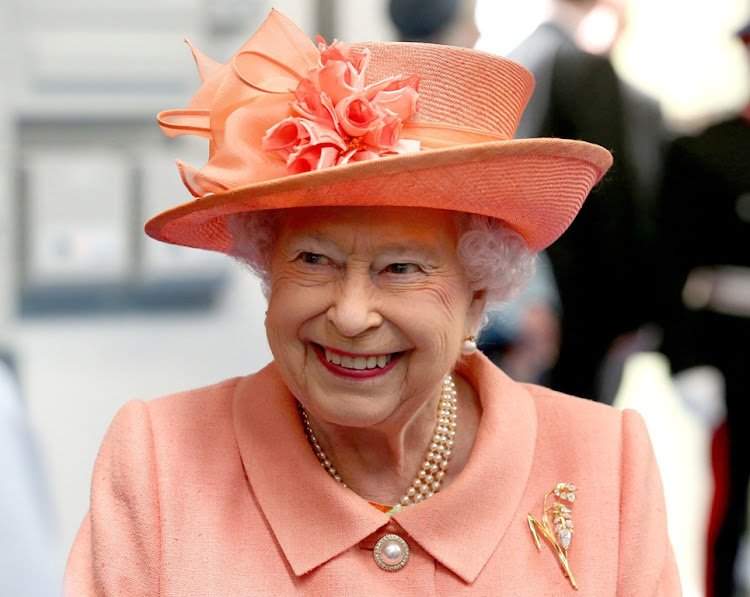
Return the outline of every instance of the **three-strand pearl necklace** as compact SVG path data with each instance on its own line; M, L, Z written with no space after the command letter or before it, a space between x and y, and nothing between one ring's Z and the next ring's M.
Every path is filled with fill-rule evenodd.
M445 477L454 444L457 415L457 392L451 375L447 374L443 380L436 424L425 459L416 478L401 499L396 508L408 506L418 503L432 496L440 490ZM311 427L308 416L302 406L298 404L307 438L321 464L333 478L346 487L345 483L329 458L320 445Z

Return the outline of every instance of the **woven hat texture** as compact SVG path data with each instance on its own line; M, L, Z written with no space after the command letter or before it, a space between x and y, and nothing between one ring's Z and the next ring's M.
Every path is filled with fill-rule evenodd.
M366 84L416 75L419 79L417 110L400 125L400 142L377 157L294 173L280 154L264 149L263 139L274 125L294 115L295 86L319 65L320 50L285 16L273 10L267 20L225 66L215 63L193 50L204 83L186 109L160 113L161 126L167 135L194 134L209 138L209 161L200 171L179 162L184 183L197 198L155 216L146 225L146 233L159 241L228 253L233 243L225 222L230 214L259 210L312 206L391 206L424 207L482 214L503 220L520 234L533 252L542 250L559 237L576 216L588 194L613 161L607 149L581 141L551 138L515 140L513 135L533 88L533 77L525 68L507 59L471 49L421 43L352 43L353 53L368 53ZM346 137L353 147L361 148L364 144Z

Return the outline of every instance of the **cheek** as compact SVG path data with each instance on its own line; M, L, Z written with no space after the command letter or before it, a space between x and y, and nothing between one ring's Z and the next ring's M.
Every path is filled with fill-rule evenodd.
M415 343L428 353L431 359L458 352L461 342L466 334L467 320L467 311L469 303L469 292L462 284L440 283L403 297L399 311L400 326L411 336Z
M445 327L463 326L467 318L471 292L461 278L450 278L437 285L430 289L429 297L435 317L439 317Z
M281 352L288 353L292 351L304 352L304 347L299 337L299 330L308 322L326 311L326 304L325 293L322 289L301 285L287 276L282 275L273 277L266 319L266 333L272 350L277 358L282 358Z

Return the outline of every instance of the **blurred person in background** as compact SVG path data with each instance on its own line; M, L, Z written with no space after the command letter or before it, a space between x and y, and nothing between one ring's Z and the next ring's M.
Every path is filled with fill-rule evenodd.
M476 0L390 0L388 7L390 19L398 32L400 41L409 42L425 42L473 48L480 36L475 20Z
M477 340L479 349L516 381L547 383L549 373L558 358L560 339L560 311L559 298L550 262L543 250L538 255L535 273L519 296L486 313L487 320ZM389 0L389 15L401 41L435 43L472 48L480 37L475 18L476 0Z
M194 52L203 84L185 109L163 111L157 119L167 135L196 134L210 141L209 159L200 169L179 161L182 179L194 197L149 219L145 230L155 240L234 255L260 276L268 300L264 327L274 360L259 372L150 401L130 401L119 410L102 443L92 479L91 503L68 560L65 591L70 597L225 595L538 595L619 595L680 596L680 580L667 530L663 488L648 433L641 415L512 380L477 350L475 335L488 302L505 299L527 281L536 253L558 239L613 161L607 149L585 142L563 139L514 140L513 133L534 84L529 71L508 59L469 49L435 44L312 42L292 21L275 11L225 65Z
M708 540L707 597L733 597L749 587L739 587L737 557L743 535L747 536L748 483L750 476L750 440L745 417L750 389L750 215L750 107L749 103L740 113L707 127L699 133L682 136L670 144L666 161L660 226L665 269L663 277L670 285L663 308L665 333L662 349L669 359L674 373L679 374L707 365L719 369L724 379L725 424L716 428L713 449L715 488ZM750 28L749 24L737 34L750 60Z
M537 85L517 130L516 138L547 136L585 140L605 146L614 154L614 165L563 239L548 250L562 306L560 355L548 381L553 388L611 404L618 388L623 362L632 352L657 348L660 338L651 309L652 294L657 288L654 268L655 212L667 133L657 102L618 78L609 56L625 25L625 6L621 0L549 0L549 17L508 55L532 71Z
M9 597L56 597L60 594L61 558L48 490L41 460L14 369L12 353L0 347L0 594Z

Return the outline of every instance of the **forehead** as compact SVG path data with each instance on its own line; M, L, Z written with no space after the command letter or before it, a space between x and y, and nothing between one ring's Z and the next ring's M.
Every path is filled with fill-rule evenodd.
M403 243L436 246L446 244L455 246L457 227L455 214L450 211L422 208L380 207L312 207L289 209L282 215L280 233L282 239L287 239L303 237L326 238L331 240L364 239L372 243Z

